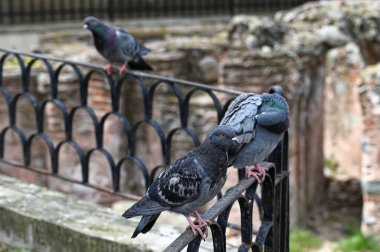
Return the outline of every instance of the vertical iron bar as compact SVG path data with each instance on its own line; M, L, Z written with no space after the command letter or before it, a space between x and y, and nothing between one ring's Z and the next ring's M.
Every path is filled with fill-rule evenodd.
M46 13L45 10L44 4L44 0L40 0L39 2L39 6L40 10L39 11L39 15L40 17L38 21L44 22L45 20Z
M279 243L281 244L280 251L289 251L289 174L288 170L289 166L288 156L289 142L289 137L288 132L286 132L283 139L282 152L283 157L282 172L288 175L283 179L282 184L282 195L281 202L282 208L280 213L281 217L280 230L281 228L280 235L281 235Z
M57 3L53 0L50 0L50 11L49 9L50 17L51 21L55 21L56 17L57 12L56 14L55 3Z
M118 10L117 14L118 12L118 17L121 18L125 18L125 13L127 8L125 7L126 1L118 1L117 6L116 10L117 9Z
M13 0L9 0L8 3L9 13L8 11L9 22L10 24L14 24L14 18L15 14L14 9Z
M60 20L62 20L66 19L66 12L65 7L66 9L65 2L64 0L59 0L59 11L58 9Z
M106 1L97 1L97 4L95 8L94 14L97 16L102 17L102 13L103 13L105 7L103 7L105 2Z
M282 196L282 179L281 181L277 186L276 184L274 189L275 193L275 196L274 203L275 201L274 210L273 236L274 250L275 251L280 251L279 248L280 244L279 243L280 238L280 234L281 212L283 209L282 200L281 202ZM275 164L276 168L276 175L280 175L282 172L283 163L282 158L283 160L283 154L282 149L283 151L283 145L281 141L272 153L269 158L269 162L273 162Z
M4 24L4 17L5 13L3 9L5 8L3 7L4 1L0 1L0 23L3 24Z
M25 20L26 16L25 9L25 1L23 1L19 0L18 3L19 10L18 15L19 19L19 23L26 23L27 21Z
M77 19L84 16L85 14L85 5L84 0L79 0L78 13L76 10L75 13L80 15L75 15L74 19ZM77 10L77 8L74 9Z
M35 8L34 1L28 1L29 3L29 10L30 22L33 23L34 23L35 19Z
M97 0L88 0L87 5L86 12L85 16L97 16L96 13L96 9L99 1Z
M235 1L233 0L229 0L228 2L228 6L229 14L230 16L234 16L235 14Z
M271 228L268 231L264 244L264 250L267 251L274 251L274 229L276 228L274 225L274 216L275 198L275 196L276 198L274 184L275 186L275 169L269 170L268 174L270 177L270 179L266 178L262 185L262 198L264 210L264 215L263 222L267 222L272 224Z
M74 20L75 19L76 9L76 1L74 0L70 0L68 11L69 14L70 12L70 19Z
M114 21L114 1L112 0L108 0L108 9L107 7L108 18L110 21Z

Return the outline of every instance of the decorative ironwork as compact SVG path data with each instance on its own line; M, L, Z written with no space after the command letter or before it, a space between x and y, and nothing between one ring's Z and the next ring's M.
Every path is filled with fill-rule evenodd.
M59 0L33 0L25 1L3 0L0 3L0 24L60 22L67 20L82 20L84 16L93 15L98 16L99 18L112 20L123 18L142 18L173 17L206 17L212 15L226 15L264 13L287 9L300 5L309 1L305 0L282 0L262 1L240 0L239 1L231 0L226 1L218 0L201 1L197 0L157 0L153 1L141 0L110 0L106 1L82 0L77 1Z
M126 161L132 162L140 171L145 182L146 189L160 170L171 162L172 142L177 131L185 132L195 145L200 145L201 138L189 119L191 114L191 100L200 92L209 97L217 118L215 123L220 121L228 105L239 92L181 80L140 72L128 72L118 79L105 73L101 66L70 61L14 51L0 49L0 113L7 114L9 121L0 123L0 162L9 164L56 177L70 182L83 184L104 192L109 192L123 197L136 199L138 196L120 191L121 169ZM288 160L288 133L268 159L269 174L261 186L261 199L256 193L259 184L253 179L243 179L244 174L239 170L240 182L221 197L217 203L203 215L204 218L217 220L210 226L215 251L226 251L226 230L230 213L233 203L238 202L241 210L241 227L233 227L240 229L242 241L239 251L263 251L288 251L289 219ZM148 168L137 152L136 132L142 124L148 124L157 134L161 148L163 163ZM157 89L163 84L177 103L178 125L166 130L154 116L155 99L159 96ZM110 117L117 118L122 126L128 151L117 159L104 146L104 133L105 125ZM123 99L123 86L132 84L140 90L143 107L144 118L135 122L123 112L122 103L133 102ZM89 182L89 175L92 168L90 162L95 152L101 155L110 167L112 189ZM83 112L89 117L95 136L95 146L85 148L74 137L74 122L79 110ZM61 175L60 156L63 146L70 146L75 150L81 170L80 180ZM79 92L79 103L70 105L61 97L60 82L61 76L69 68L76 80L74 84ZM95 79L105 83L105 91L110 98L110 105L100 113L90 102L92 97L89 93L90 82ZM168 247L167 251L180 251L188 245L188 251L198 251L201 241L199 237L195 237L191 231L187 230ZM54 112L62 115L63 127L63 136L58 140L52 137L45 125L46 115L49 106L54 107ZM32 151L36 138L43 142L47 150L50 170L36 169L33 165ZM38 66L44 69L48 80L47 94L41 98L31 90L33 69ZM36 126L29 132L19 125L17 111L22 100L28 100L35 121L27 122ZM21 149L22 163L7 159L5 155L7 145L5 140L10 131L17 136ZM7 76L6 63L12 62L19 70L19 89ZM259 230L255 232L252 227L252 213L254 201L259 206L261 223ZM255 234L255 242L251 241ZM275 92L276 88L269 91Z

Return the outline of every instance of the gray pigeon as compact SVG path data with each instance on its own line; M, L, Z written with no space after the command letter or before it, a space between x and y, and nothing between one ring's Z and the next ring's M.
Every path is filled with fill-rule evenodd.
M145 62L142 56L152 51L141 44L130 34L126 31L120 28L115 28L105 24L95 17L90 16L85 18L84 23L84 28L89 30L93 33L95 47L100 54L111 63L103 69L110 75L113 63L121 63L122 65L118 73L123 74L127 69L127 64L130 69L141 70L154 70L151 66Z
M232 154L230 159L229 164L241 169L245 168L246 175L249 177L254 177L261 183L265 177L266 168L259 165L275 148L281 140L289 125L289 110L287 102L281 95L275 94L269 94L265 93L260 95L251 93L246 93L238 96L230 105L225 115L221 120L220 125L225 125L233 128L237 136L237 139L241 147L236 153Z
M123 217L130 218L137 216L142 216L142 217L131 238L136 237L140 232L145 233L151 229L162 211L169 210L185 215L194 234L199 233L204 239L207 233L207 226L212 222L202 219L196 209L210 201L222 188L226 180L226 170L228 166L228 152L237 142L234 131L230 127L224 126L215 126L208 134L204 143L173 163L164 171L159 176L151 185L144 197L130 208L124 212ZM195 217L195 223L190 219L190 213L194 213Z

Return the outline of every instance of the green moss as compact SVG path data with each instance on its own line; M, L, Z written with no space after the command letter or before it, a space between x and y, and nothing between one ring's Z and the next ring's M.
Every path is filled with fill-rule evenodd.
M337 245L334 250L334 251L338 252L371 251L379 251L380 247L378 243L370 236L367 236L362 233L359 228L355 226L351 223L348 223L346 227L346 231L348 235L347 237L339 241Z
M28 252L30 251L25 249L13 247L7 246L5 244L1 244L0 242L0 252Z
M293 230L290 234L290 252L307 252L313 249L319 248L322 245L322 241L316 237L311 233L307 230L301 229L296 229L298 230Z
M12 69L18 69L20 64L18 59L17 58L13 56L8 56L5 62L5 66L7 70ZM37 69L39 70L43 68L43 64L41 61L37 60L33 65L33 69ZM23 57L22 58L23 62L26 67L34 58L27 56Z
M324 161L324 167L326 167L326 168L331 170L331 171L335 172L337 171L339 167L339 163L331 158L325 158Z
M94 225L90 225L89 228L91 230L104 232L108 232L109 233L115 231L113 228L108 225L100 225L92 224Z

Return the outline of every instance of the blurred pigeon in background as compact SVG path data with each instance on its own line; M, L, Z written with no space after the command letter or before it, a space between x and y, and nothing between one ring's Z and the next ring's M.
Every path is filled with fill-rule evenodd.
M207 232L207 227L212 221L202 219L196 209L212 200L222 188L226 180L226 172L229 157L228 152L233 146L237 145L237 141L235 135L234 130L227 126L215 126L208 134L203 144L201 145L173 163L164 171L159 176L151 185L144 197L130 208L124 212L123 217L130 218L137 216L142 216L142 217L131 238L136 237L140 232L145 233L151 229L162 211L169 210L185 215L194 234L198 233L205 239ZM195 217L194 223L190 217L190 213L194 213Z
M275 148L281 140L289 125L289 110L288 105L284 97L276 93L272 94L265 93L260 95L251 93L246 93L238 96L230 105L225 115L221 120L220 125L225 125L233 128L236 134L239 144L243 144L241 148L230 159L229 164L241 169L245 168L246 175L249 177L254 177L261 183L265 177L266 168L259 165Z
M142 56L152 51L141 44L131 35L126 31L120 28L115 28L105 24L95 17L90 16L85 18L84 23L84 28L89 30L93 33L95 47L100 54L111 63L103 69L110 75L113 63L121 63L122 65L119 70L119 74L123 74L127 70L127 66L133 70L154 70L151 66L145 62Z

